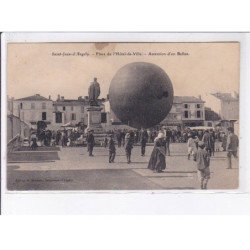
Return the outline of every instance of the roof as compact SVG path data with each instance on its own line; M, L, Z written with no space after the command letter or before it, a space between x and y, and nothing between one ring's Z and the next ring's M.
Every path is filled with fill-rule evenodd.
M89 104L89 100L81 99L61 99L56 101L55 102L54 100L53 105L60 106L73 106L73 105L75 106L80 105L78 106L87 105ZM99 105L103 105L103 103L102 99L98 99L98 101Z
M212 95L219 99L219 100L226 101L238 101L238 98L233 97L231 94L232 93L223 93L217 92L219 93L214 93L210 94Z
M42 96L38 94L36 94L34 95L18 99L15 100L19 101L51 101L51 100Z
M62 106L69 106L67 105L71 106L74 105L74 106L78 105L80 106L85 104L87 102L83 100L77 100L65 99L63 100L55 101L54 100L53 105Z
M179 104L184 103L205 103L202 99L192 96L174 96L173 104L174 103L181 103Z

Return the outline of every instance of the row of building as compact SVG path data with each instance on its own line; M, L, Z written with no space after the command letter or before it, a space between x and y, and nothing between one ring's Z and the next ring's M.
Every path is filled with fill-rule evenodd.
M36 126L38 121L44 121L49 129L55 130L66 124L76 125L80 123L87 125L87 107L89 106L89 102L88 97L78 97L78 99L66 99L62 96L58 95L57 101L53 101L50 97L48 98L42 96L38 94L37 94L23 98L17 99L12 98L8 98L8 114L11 114L19 118L32 126ZM102 113L106 114L105 113L105 99L100 99L99 104L102 108Z
M36 95L18 99L8 98L8 115L20 118L20 120L31 126L36 126L38 121L44 121L47 125L49 129L56 130L67 124L76 125L80 123L86 126L88 120L87 109L89 106L89 102L88 97L78 97L78 99L66 99L62 96L58 95L57 100L53 101L50 96L47 98L37 94ZM162 125L173 126L213 126L215 121L224 120L239 120L239 97L226 93L216 93L211 95L213 102L218 102L218 108L217 113L205 106L205 102L201 97L187 96L175 96L174 99L172 108L169 114L161 123ZM108 99L99 99L99 104L102 109L102 122L105 127L114 124L120 125L121 123L110 108Z

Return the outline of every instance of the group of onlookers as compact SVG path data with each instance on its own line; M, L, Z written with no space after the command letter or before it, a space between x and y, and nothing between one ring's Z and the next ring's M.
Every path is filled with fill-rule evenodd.
M188 149L188 160L192 155L194 160L197 164L198 173L201 181L201 189L206 189L208 181L210 178L210 170L209 166L210 164L210 157L213 156L216 151L220 151L220 147L222 147L223 151L227 151L227 158L228 162L227 167L228 169L232 169L232 156L237 159L237 154L239 143L238 136L234 134L234 129L229 126L227 135L223 132L218 131L216 132L212 130L205 130L201 137L199 137L193 133L189 133L188 136L189 138L187 143ZM218 143L221 142L221 144Z
M201 189L206 189L208 181L210 177L210 157L214 155L215 152L222 150L227 151L228 169L232 168L231 157L237 158L237 152L239 144L239 139L234 133L234 129L230 127L227 133L217 130L192 130L188 128L177 133L168 128L162 127L153 137L154 147L147 167L155 172L161 173L166 167L166 155L170 156L170 143L176 142L176 134L182 136L186 141L188 150L187 155L188 160L192 158L196 163L198 172L201 182ZM131 130L123 130L110 131L109 135L104 138L103 146L109 150L109 163L114 163L116 152L116 145L124 148L128 164L131 163L132 150L135 143L140 144L141 150L141 156L145 156L146 147L147 143L151 141L152 137L152 133L145 129L135 131ZM30 141L30 146L34 151L38 146L37 141L46 146L55 145L67 146L69 142L77 140L84 135L75 130L52 131L48 130L43 130L37 136L36 132L31 132ZM93 157L93 151L95 144L94 130L88 130L85 135L89 156Z
M39 131L35 131L31 130L30 141L30 146L32 150L34 150L38 147L38 143L41 146L48 146L46 147L55 146L63 146L61 147L77 145L76 144L76 142L83 138L83 134L76 130L65 130L67 129L54 131L47 129L43 129Z

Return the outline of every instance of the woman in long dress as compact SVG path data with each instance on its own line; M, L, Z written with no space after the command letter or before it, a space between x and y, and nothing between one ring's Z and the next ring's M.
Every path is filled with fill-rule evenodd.
M166 142L164 134L161 132L160 132L154 141L154 148L151 154L151 156L149 161L148 168L154 171L155 172L161 173L165 168L166 170Z

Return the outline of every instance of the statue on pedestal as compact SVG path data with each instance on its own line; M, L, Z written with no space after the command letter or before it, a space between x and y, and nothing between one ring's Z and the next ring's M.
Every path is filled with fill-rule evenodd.
M100 94L100 85L97 81L97 78L94 78L94 81L90 83L90 85L88 89L89 101L89 107L87 108L88 116L88 123L87 130L92 130L95 134L98 133L102 133L103 131L103 129L101 123L101 112L102 108L98 103L98 98Z
M90 106L99 106L97 100L100 94L100 85L97 81L97 78L94 78L94 81L90 83L90 85L88 89L89 100Z

